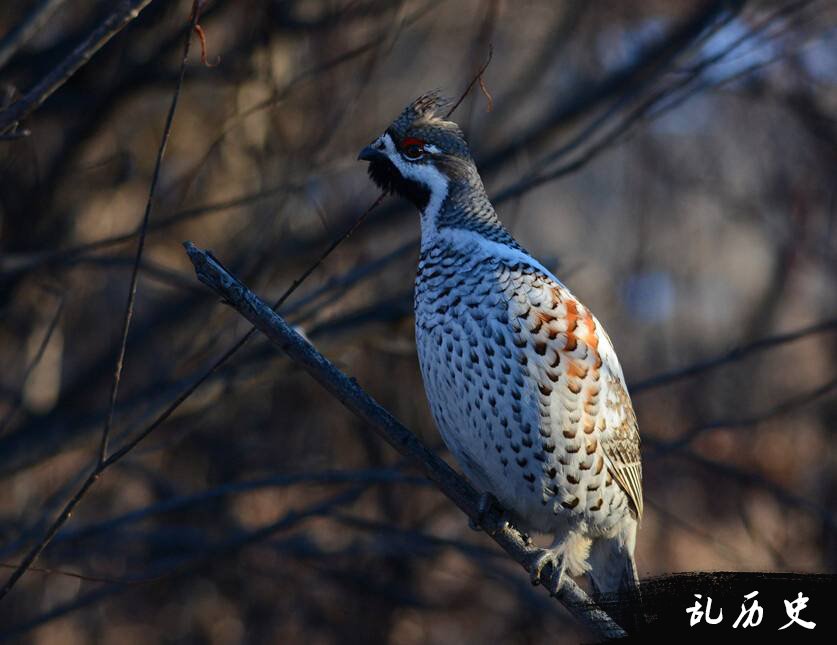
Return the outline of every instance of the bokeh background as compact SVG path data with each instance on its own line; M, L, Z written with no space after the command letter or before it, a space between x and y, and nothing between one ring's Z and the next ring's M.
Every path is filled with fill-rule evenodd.
M832 1L746 1L208 0L202 13L207 65L195 38L151 215L110 450L138 435L248 330L246 322L197 283L180 243L188 239L213 252L266 299L275 300L377 196L356 156L415 97L431 88L458 97L494 48L483 82L492 102L476 86L456 111L505 224L593 310L608 328L628 378L643 437L645 508L636 554L641 577L696 570L835 572L837 566L835 460L837 413L837 4ZM510 643L573 642L590 637L486 537L470 530L462 514L336 401L260 337L254 337L93 487L29 573L0 604L0 637L24 643ZM4 579L44 532L93 467L105 422L137 238L188 27L191 1L156 0L25 121L29 136L0 140L0 555ZM417 257L417 213L391 196L301 284L282 310L323 352L447 459L424 398L413 342L412 285ZM28 0L0 4L0 105L11 104L64 59L120 3ZM35 17L37 29L23 38L18 28Z

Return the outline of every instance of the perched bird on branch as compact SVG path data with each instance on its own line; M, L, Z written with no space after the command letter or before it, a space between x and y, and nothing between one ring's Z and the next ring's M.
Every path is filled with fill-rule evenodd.
M525 250L502 225L488 197L460 127L439 115L443 102L433 93L412 102L380 137L360 152L359 159L369 162L369 175L378 186L410 200L421 212L421 250L415 286L415 325L417 349L427 397L442 437L486 503L494 496L522 529L555 534L553 545L529 567L534 583L547 573L551 592L557 592L564 575L588 575L597 594L632 590L637 579L634 555L636 532L643 510L638 425L613 346L600 322L555 276Z

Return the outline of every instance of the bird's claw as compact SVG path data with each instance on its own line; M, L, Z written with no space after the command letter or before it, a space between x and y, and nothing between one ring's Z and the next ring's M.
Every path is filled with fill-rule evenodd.
M484 521L494 507L500 506L495 497L490 492L484 492L480 494L477 509L477 518L469 518L469 526L472 530L479 531L485 531Z
M541 579L544 569L548 566L552 568L545 585L551 596L556 595L562 584L566 565L564 561L563 554L547 549L543 549L534 554L528 566L532 584L535 586L541 583Z

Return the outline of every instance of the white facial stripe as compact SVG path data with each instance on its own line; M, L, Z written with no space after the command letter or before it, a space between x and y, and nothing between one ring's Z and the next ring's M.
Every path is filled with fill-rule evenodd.
M424 145L424 150L432 154L437 154L441 153L441 149L436 146L428 143Z
M386 132L380 139L384 146L384 150L390 160L404 178L412 180L425 186L430 192L430 196L427 207L423 211L421 220L422 232L422 237L425 241L436 235L436 218L448 192L448 178L431 164L423 163L412 163L405 161L397 150L390 135Z

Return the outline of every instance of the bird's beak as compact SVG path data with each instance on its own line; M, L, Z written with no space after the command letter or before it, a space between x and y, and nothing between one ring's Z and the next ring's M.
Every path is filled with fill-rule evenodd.
M379 159L384 158L386 155L382 152L371 146L365 146L360 152L357 159L370 162Z

